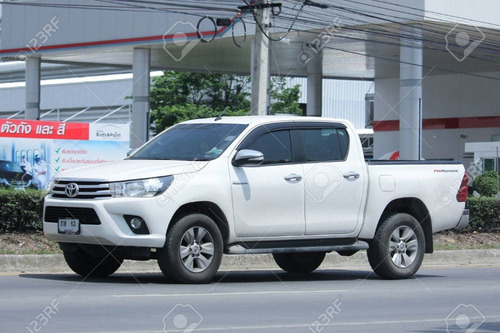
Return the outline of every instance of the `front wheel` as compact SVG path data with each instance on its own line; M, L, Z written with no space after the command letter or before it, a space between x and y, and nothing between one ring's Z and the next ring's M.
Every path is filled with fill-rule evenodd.
M383 278L390 279L402 279L412 277L419 269L423 260L425 247L425 240L424 233L421 226L413 216L405 213L398 213L387 217L377 231L373 239L367 252L370 265L377 275Z
M158 264L164 275L176 282L185 283L207 283L214 277L220 265L223 251L223 241L219 228L211 218L202 214L188 214L177 220L167 234L165 245L163 248L157 250L158 254Z
M309 273L315 270L320 266L324 259L326 254L325 252L306 252L302 253L273 253L273 257L278 266L285 271L292 273Z
M114 257L111 253L104 255L94 255L86 251L79 246L76 249L64 250L63 253L65 260L69 267L76 273L82 276L89 277L105 277L111 275L118 270L124 259Z

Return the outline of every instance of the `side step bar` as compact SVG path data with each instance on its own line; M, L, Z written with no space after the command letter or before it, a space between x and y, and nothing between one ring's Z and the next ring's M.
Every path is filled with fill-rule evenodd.
M263 247L255 248L247 248L240 244L233 245L226 248L225 254L233 254L237 255L244 254L257 254L280 253L286 253L309 252L321 252L344 251L356 251L368 249L369 247L368 243L361 241L357 241L350 245L329 245L315 246L275 247L261 248Z

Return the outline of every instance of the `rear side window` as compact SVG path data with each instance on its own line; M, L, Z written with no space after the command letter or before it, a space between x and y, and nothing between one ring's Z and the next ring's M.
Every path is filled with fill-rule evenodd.
M300 129L305 152L305 158L307 162L315 162L338 161L345 160L349 146L349 139L347 131L345 129L333 128L313 128L309 129Z
M249 149L259 151L264 154L264 164L292 163L292 154L290 134L289 130L278 130L280 131L267 132L258 137L254 140L245 145L244 149Z

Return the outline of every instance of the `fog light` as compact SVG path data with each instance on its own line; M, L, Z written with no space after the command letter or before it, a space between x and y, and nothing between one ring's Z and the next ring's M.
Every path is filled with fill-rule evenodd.
M135 234L149 234L149 230L146 222L143 218L139 216L129 215L124 215L124 218L131 231Z
M141 228L143 221L141 218L135 217L130 220L130 225L133 230L137 230Z

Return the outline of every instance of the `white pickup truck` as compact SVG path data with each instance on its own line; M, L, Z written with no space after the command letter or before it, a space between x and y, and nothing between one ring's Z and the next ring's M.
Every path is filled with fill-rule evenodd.
M52 181L49 195L45 198L43 227L46 237L59 243L69 267L76 273L86 276L106 276L115 272L125 259L140 260L156 259L162 272L173 281L188 283L204 283L211 280L219 268L223 254L250 254L271 253L279 267L291 273L308 273L319 267L327 253L335 251L346 257L366 248L370 265L379 276L389 279L407 278L415 274L421 265L425 253L433 253L433 233L448 229L463 227L468 224L468 211L464 209L467 195L467 176L461 163L422 161L379 161L365 162L360 142L352 124L343 120L302 117L269 116L265 117L223 117L188 121L172 127L148 142L125 160L67 171Z

